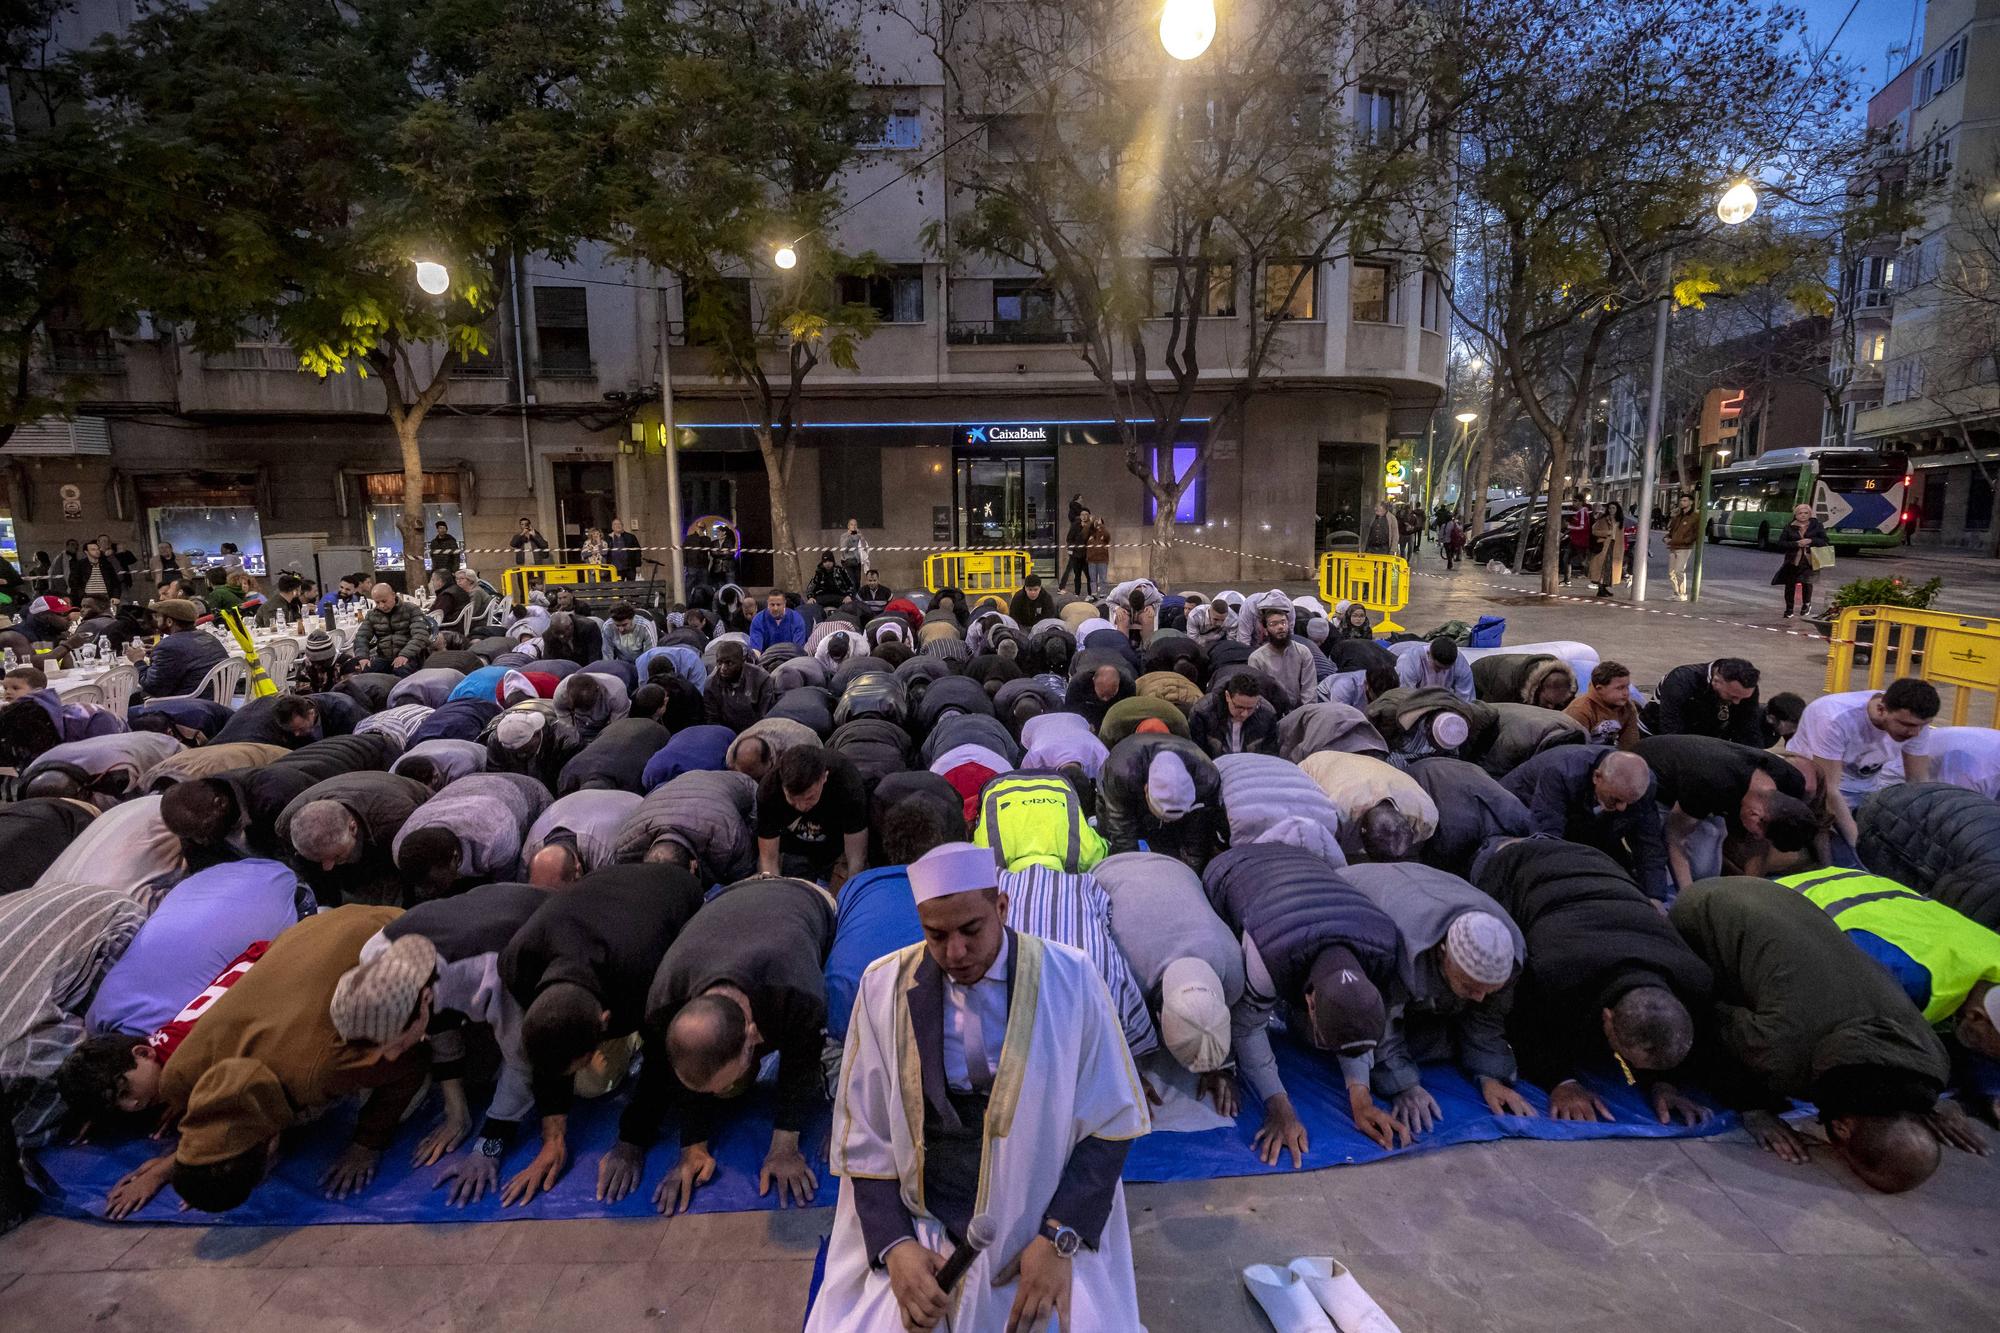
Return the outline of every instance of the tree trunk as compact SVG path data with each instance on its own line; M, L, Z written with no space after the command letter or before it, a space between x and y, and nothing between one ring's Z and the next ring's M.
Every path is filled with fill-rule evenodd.
M1542 545L1541 591L1546 595L1553 594L1558 586L1559 574L1558 545L1565 537L1562 521L1563 502L1555 483L1555 469L1558 457L1568 457L1568 443L1566 435L1561 435L1550 443L1549 458L1545 475L1544 535Z
M1176 517L1181 488L1164 488L1154 482L1148 482L1155 500L1155 517L1152 525L1147 563L1147 577L1163 589L1172 585L1171 559L1176 539Z
M424 488L423 468L419 437L423 416L409 411L394 420L401 455L403 478L403 498L399 526L402 536L406 591L414 593L426 580L425 566L426 544L423 500Z
M803 595L805 586L789 510L789 468L784 465L770 427L759 427L756 432L759 448L765 467L770 494L773 545L777 552L773 559L774 580L787 589Z
M1469 499L1467 511L1466 529L1468 542L1484 529L1487 504L1487 493L1491 473L1493 432L1489 429L1472 443L1467 460L1465 494Z

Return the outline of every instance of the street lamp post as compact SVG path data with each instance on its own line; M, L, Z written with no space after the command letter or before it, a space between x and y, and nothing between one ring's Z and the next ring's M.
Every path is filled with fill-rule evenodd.
M1638 603L1646 600L1650 553L1650 531L1657 476L1663 397L1664 366L1672 292L1662 294L1657 309L1640 492L1637 500L1635 558L1632 580L1632 601ZM1745 178L1734 183L1718 200L1716 211L1719 220L1729 227L1745 223L1758 209L1758 197L1754 185ZM1689 597L1692 601L1698 593L1701 550L1706 541L1708 487L1707 455L1704 451L1700 516L1702 526L1693 555Z
M1688 579L1689 589L1688 600L1698 602L1700 597L1705 547L1708 542L1708 514L1711 492L1711 459L1726 460L1732 451L1725 449L1704 449L1702 451L1699 479L1699 497L1697 512L1700 517L1700 525L1690 564Z

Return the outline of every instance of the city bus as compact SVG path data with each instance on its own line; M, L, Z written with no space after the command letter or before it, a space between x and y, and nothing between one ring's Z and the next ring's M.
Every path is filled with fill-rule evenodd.
M1799 504L1811 504L1836 548L1895 547L1900 541L1910 478L1906 454L1851 448L1804 447L1775 450L1754 459L1712 471L1709 540L1751 542L1768 549L1791 520L1792 509Z

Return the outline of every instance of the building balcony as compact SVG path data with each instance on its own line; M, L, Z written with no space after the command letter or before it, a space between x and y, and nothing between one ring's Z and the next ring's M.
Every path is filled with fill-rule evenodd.
M594 361L587 358L576 358L566 357L554 358L545 356L536 362L533 373L537 379L592 380L598 378Z
M1081 322L1071 318L1049 316L1019 320L952 320L947 327L947 342L956 345L1007 345L1066 344L1080 342L1082 338Z
M201 363L204 369L226 371L272 371L297 372L300 368L298 353L287 344L273 343L269 344L241 344L225 351L201 354Z
M58 331L49 336L43 361L48 372L55 375L95 377L123 374L126 368L124 355L107 335L79 334Z

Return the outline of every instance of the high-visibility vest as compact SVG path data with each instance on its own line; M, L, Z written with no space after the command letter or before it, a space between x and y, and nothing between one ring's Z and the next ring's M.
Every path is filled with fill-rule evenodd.
M1924 896L1892 880L1862 871L1830 868L1782 877L1778 882L1799 890L1830 915L1860 949L1889 969L1932 1024L1951 1019L1975 984L1984 981L2000 983L2000 935L1940 902Z
M972 838L976 844L991 847L1002 870L1017 870L1032 864L1070 873L1087 872L1108 854L1108 844L1084 819L1080 800L1067 781L1059 776L1008 775L987 784L980 795L980 816Z

